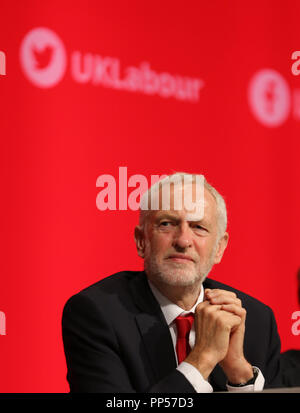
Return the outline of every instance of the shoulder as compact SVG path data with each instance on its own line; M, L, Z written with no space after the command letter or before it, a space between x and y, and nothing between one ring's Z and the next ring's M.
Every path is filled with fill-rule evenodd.
M106 277L90 285L71 296L67 301L64 308L64 312L71 307L73 309L77 308L83 310L87 307L99 308L110 307L122 301L128 301L130 296L130 284L137 278L142 276L143 272L135 271L122 271Z
M117 273L110 275L96 282L80 291L79 294L88 296L92 296L96 294L103 294L107 293L108 294L113 292L115 293L119 291L126 291L132 280L139 276L143 272L135 271L122 271Z

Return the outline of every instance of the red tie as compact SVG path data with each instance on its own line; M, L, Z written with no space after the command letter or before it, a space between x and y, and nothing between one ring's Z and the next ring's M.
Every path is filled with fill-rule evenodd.
M178 360L178 364L179 364L186 358L190 351L189 339L189 335L194 319L194 313L190 313L184 316L179 316L175 319L177 330L177 336L176 351Z

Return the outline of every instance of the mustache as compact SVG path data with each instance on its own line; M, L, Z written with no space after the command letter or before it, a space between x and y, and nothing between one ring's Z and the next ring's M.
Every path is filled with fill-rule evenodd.
M192 255L194 254L187 254L175 252L171 252L173 253L168 253L165 257L165 259L176 258L184 259L189 261L196 262L197 260L195 256Z

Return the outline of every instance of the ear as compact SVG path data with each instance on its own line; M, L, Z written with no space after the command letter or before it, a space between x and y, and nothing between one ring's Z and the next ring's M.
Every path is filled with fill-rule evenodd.
M214 262L216 264L220 263L226 248L227 247L229 238L229 235L226 231L224 234L218 242L218 244Z
M144 258L145 246L145 236L144 231L140 226L136 226L134 232L134 236L138 254L141 258Z

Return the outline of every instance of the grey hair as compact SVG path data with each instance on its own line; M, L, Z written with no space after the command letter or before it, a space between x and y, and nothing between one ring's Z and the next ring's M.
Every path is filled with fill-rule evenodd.
M204 178L204 186L211 194L214 198L216 202L217 211L218 229L218 235L220 239L226 231L227 227L227 212L225 200L222 196L212 185L208 183L205 177ZM140 206L147 201L144 201L150 198L151 191L158 191L161 185L167 182L180 178L189 177L195 180L197 176L203 176L199 174L193 174L182 172L178 172L171 175L166 176L162 179L153 184L143 195L140 202ZM140 208L139 223L140 227L144 230L146 225L148 216L150 215L151 211L146 208Z

